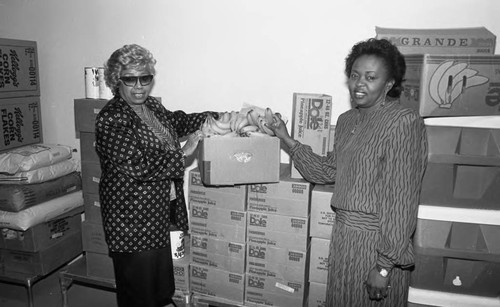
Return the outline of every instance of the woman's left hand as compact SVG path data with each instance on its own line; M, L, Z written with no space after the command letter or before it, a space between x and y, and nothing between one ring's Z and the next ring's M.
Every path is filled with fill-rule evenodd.
M389 288L389 283L390 275L386 277L381 276L377 269L378 268L373 268L369 273L367 279L365 283L370 299L375 300L381 300L387 297L388 292Z
M202 132L199 130L187 136L187 140L182 149L185 155L188 156L192 155L196 149L199 142L202 136Z

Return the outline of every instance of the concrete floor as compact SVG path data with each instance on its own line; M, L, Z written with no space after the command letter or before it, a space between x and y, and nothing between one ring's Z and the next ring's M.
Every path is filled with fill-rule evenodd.
M73 283L68 290L68 307L117 307L114 291L112 291L90 286L75 282ZM63 302L61 290L59 282L59 273L64 267L57 270L43 279L38 281L32 286L34 299L34 307L58 307L63 306ZM5 283L0 281L0 307L29 307L28 295L26 287L20 284L15 284Z

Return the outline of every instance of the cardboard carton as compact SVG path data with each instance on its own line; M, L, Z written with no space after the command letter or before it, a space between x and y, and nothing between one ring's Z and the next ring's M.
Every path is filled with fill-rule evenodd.
M306 252L289 248L280 248L269 246L264 246L259 244L247 243L246 272L253 275L278 278L289 281L304 282L306 281L308 261Z
M326 297L327 285L323 283L310 282L309 284L308 303L308 307L325 307L326 305Z
M201 175L198 168L192 169L189 174L189 178L188 197L194 202L202 202L214 207L232 210L246 211L246 205L247 185L221 186L208 186L204 185L201 179Z
M252 184L248 185L248 196L247 201L248 211L290 216L305 217L309 217L309 207L312 184L302 179L294 179L290 177L290 164L281 164L281 169L280 180L278 183L258 184Z
M94 133L86 132L80 132L80 139L81 159L82 161L86 161L90 162L99 163L99 158L95 149L95 135Z
M191 234L191 262L194 263L227 271L241 274L245 274L245 254L246 246L244 243L232 242Z
M432 29L403 29L376 27L376 38L380 39L383 38L387 39L397 46L401 53L406 54L495 54L496 36L484 27L468 28Z
M107 104L108 100L100 99L74 99L74 105L75 127L77 132L88 132L95 133L95 125L96 117L103 107Z
M244 274L238 274L214 268L207 267L195 264L190 264L190 288L192 292L219 298L227 299L236 303L243 303L245 283Z
M34 275L46 275L76 257L82 253L82 246L81 233L73 233L57 243L45 249L35 252L0 249L0 274L19 273Z
M322 156L326 156L329 144L332 101L332 97L328 95L322 94L294 93L293 98L292 122L291 137L304 144L311 146L312 151L317 154ZM291 178L302 178L299 172L293 166L291 170ZM292 167L294 161L291 161Z
M421 204L446 207L461 208L499 210L500 206L499 202L500 196L500 166L492 166L453 164L428 163L423 179L420 200Z
M82 189L84 194L91 193L89 194L94 194L99 195L99 186L100 178L102 173L101 170L100 163L94 162L82 161L81 164L82 174L81 172L82 178Z
M267 277L259 276L251 274L246 274L245 302L252 304L259 304L269 306L279 306L300 307L304 306L306 289L305 291L305 283L287 281L279 278Z
M330 239L333 225L335 221L335 213L331 207L331 200L333 192L334 185L315 185L312 191L311 198L310 230L310 236L319 238Z
M105 236L103 226L102 224L97 224L87 221L82 221L82 234L83 250L86 251L95 253L108 254L109 251L108 246L105 240Z
M100 205L99 195L97 194L86 193L83 195L84 201L84 214L85 220L94 224L102 224L101 203Z
M220 137L204 138L199 144L199 152L198 163L202 181L206 185L230 185L254 183L258 183L279 182L280 150L280 140L276 137L234 137L230 138Z
M42 121L41 116L40 101L40 97L23 97L19 98L12 98L0 99L0 152L5 150L12 149L23 146L42 142Z
M416 109L422 117L472 116L495 115L500 114L500 102L498 93L500 89L500 55L433 55L426 54L422 55L405 55L407 68L406 73L406 81L404 85L404 91L400 98L401 105Z
M29 96L40 96L40 90L39 69L38 60L37 43L33 41L9 39L4 39L0 38L0 70L0 98L24 97ZM2 104L0 99L0 105Z
M25 231L3 228L1 229L0 244L0 248L14 250L35 252L49 248L70 235L76 233L81 234L81 216L82 208L79 207L48 221L34 226Z
M311 237L310 259L309 272L309 281L319 283L327 283L328 269L328 260L329 252L330 240L323 239L319 238Z
M437 126L427 125L426 128L428 138L429 152L429 162L437 163L460 164L476 165L495 166L500 166L500 129L494 129L467 127Z

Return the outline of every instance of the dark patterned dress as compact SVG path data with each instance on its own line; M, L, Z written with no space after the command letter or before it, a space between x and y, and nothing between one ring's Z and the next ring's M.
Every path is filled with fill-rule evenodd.
M102 174L99 185L99 193L106 241L111 251L129 253L169 247L169 231L173 228L183 230L188 229L188 218L183 189L184 159L178 138L188 135L198 130L208 114L200 113L187 114L181 111L171 112L164 108L162 104L152 97L147 98L145 105L170 133L175 144L165 144L157 136L154 129L147 125L123 99L115 97L99 112L96 122L96 150L100 158ZM172 185L175 187L175 201L170 199Z
M292 148L290 154L301 174L309 181L322 184L336 182L330 206L336 213L336 220L333 227L330 248L327 293L327 306L406 306L409 287L410 269L414 263L412 238L416 225L421 183L427 160L427 138L423 121L415 111L401 107L398 103L388 102L375 111L361 115L358 109L351 109L340 116L336 125L334 150L324 157L313 154L310 147L299 143ZM388 297L380 302L370 300L364 284L370 270L377 264L386 268L392 268Z

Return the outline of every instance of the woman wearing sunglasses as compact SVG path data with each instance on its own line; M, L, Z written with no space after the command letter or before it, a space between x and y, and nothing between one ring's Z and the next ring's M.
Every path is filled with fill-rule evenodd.
M99 155L102 173L99 185L99 192L105 236L114 266L118 306L122 307L133 306L154 307L175 305L172 299L175 289L173 267L169 233L173 230L188 230L188 216L183 191L183 180L185 169L185 159L195 151L200 137L197 132L208 115L216 117L218 113L207 112L187 114L182 111L168 111L156 98L149 96L154 84L155 67L156 61L151 53L140 45L126 45L112 53L105 65L105 82L115 95L98 114L96 122L96 150ZM178 139L188 137L182 148Z

